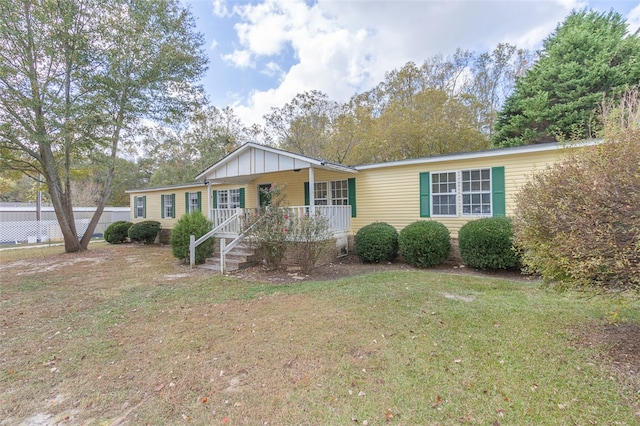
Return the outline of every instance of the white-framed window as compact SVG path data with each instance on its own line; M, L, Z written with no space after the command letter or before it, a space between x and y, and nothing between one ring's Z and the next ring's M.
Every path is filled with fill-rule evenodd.
M171 218L175 217L174 202L175 198L175 194L162 194L162 218Z
M228 190L217 190L217 208L223 209L240 208L240 189L230 189Z
M190 213L201 210L200 201L200 197L199 192L189 192L187 196L188 198L187 209L187 213Z
M315 182L314 187L314 201L315 205L348 205L348 180L341 180L339 181Z
M491 177L491 168L485 168L481 169L477 169L461 170L462 215L492 215L492 207L491 202L492 198Z
M431 176L431 182L432 216L457 216L457 172L453 171L447 171L445 172L434 172Z
M328 186L328 182L316 182L314 186L314 195L315 205L328 205L330 200L329 197Z
M144 218L145 216L145 208L146 196L138 196L140 197L135 197L135 213L134 217L139 218Z
M342 180L338 181L331 181L331 205L348 205L348 184L347 180Z

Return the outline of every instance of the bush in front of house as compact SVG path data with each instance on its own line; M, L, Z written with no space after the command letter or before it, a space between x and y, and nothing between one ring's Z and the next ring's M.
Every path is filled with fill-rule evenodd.
M290 228L289 238L296 262L300 267L303 274L310 274L317 264L323 252L333 240L330 228L329 220L326 216L316 215L302 215L304 216L290 218Z
M410 224L400 231L398 240L400 253L408 264L418 267L423 268L435 266L441 264L449 255L451 248L451 244L449 231L442 223L434 221L418 221Z
M286 209L286 187L283 185L273 185L269 188L260 190L262 196L269 201L270 204L261 208L256 216L252 217L247 225L250 229L248 234L253 240L257 248L256 253L264 262L269 269L274 270L282 269L286 256L287 246L291 231L291 223L288 211Z
M360 260L366 263L375 263L392 261L397 256L398 248L398 233L396 229L388 223L382 222L375 222L361 228L354 237L355 249Z
M161 228L160 222L154 221L144 221L135 223L129 228L128 233L129 238L131 242L134 242L146 244L153 244Z
M514 226L515 244L522 252L525 271L539 273L547 283L561 289L569 288L612 292L616 294L623 290L640 291L640 177L638 166L640 162L640 127L609 134L601 144L569 153L563 160L533 175L516 196L516 207L514 213ZM613 116L615 123L626 122L619 116ZM630 123L639 123L637 116ZM636 102L640 99L640 95L636 95Z
M194 235L196 240L212 230L213 224L199 210L183 215L178 221L171 233L170 240L173 255L187 264L190 258L189 248L190 242L190 236ZM197 247L195 251L195 263L198 264L204 263L205 259L212 256L214 249L215 239L209 238Z
M110 224L106 229L104 233L104 238L108 243L115 244L123 243L127 241L129 228L134 224L128 221L117 221Z
M520 262L519 254L513 245L513 232L511 220L505 217L491 217L471 221L465 224L460 230L458 236L460 255L466 265L483 270L498 269L511 269L517 267Z

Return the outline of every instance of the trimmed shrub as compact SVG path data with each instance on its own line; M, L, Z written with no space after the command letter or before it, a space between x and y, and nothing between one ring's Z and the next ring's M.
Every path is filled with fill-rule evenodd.
M110 224L106 229L104 233L104 238L108 243L115 244L123 243L127 241L129 228L134 224L128 221L117 221Z
M160 222L154 221L144 221L133 224L128 230L128 234L130 241L135 242L147 244L153 244L161 228Z
M468 222L460 230L458 236L460 255L465 264L471 267L485 270L490 269L510 269L518 266L520 257L513 245L513 232L510 218L501 217L493 217L491 218L484 218Z
M447 228L441 223L434 221L418 221L408 225L400 232L398 240L400 253L408 264L418 267L423 268L435 266L443 262L449 255L451 248L450 234Z
M213 224L199 211L195 211L184 215L179 219L170 236L170 242L173 255L184 262L188 264L190 255L189 253L190 235L194 235L196 240L207 233L212 230ZM195 263L198 264L204 263L205 259L212 256L214 249L215 240L211 238L196 247L195 255Z
M375 222L361 228L356 234L354 240L356 253L361 260L366 263L377 263L385 261L391 261L397 256L398 248L398 233L396 229L388 223L380 222Z

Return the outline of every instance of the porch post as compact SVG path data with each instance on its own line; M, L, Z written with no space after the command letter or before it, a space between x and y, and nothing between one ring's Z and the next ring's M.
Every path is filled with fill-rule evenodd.
M315 214L315 192L314 190L315 186L314 169L312 165L310 165L308 173L309 173L309 212L310 216L316 215Z
M213 208L212 204L211 183L207 180L206 179L207 187L207 196L208 210L208 214L205 216L208 217L213 223L214 217L213 219L212 208Z

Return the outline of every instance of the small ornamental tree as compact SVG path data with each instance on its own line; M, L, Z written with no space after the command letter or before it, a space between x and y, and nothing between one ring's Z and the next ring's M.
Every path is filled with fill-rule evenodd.
M257 252L265 262L268 268L273 269L280 269L286 254L287 244L287 240L290 228L290 222L288 213L283 207L285 203L286 191L284 186L274 185L267 189L262 189L263 194L270 204L261 208L257 215L251 219L248 225L251 227L249 233L257 244Z
M449 231L443 224L435 221L418 221L410 224L400 231L398 240L400 253L408 264L418 267L423 268L435 266L441 263L448 257L451 248Z
M293 249L296 262L300 267L302 273L309 274L315 267L323 252L331 242L332 235L329 228L329 218L319 215L305 215L298 217L290 217L290 231L289 236Z
M466 265L480 269L511 269L519 265L519 254L513 246L513 232L510 218L503 217L491 217L471 221L462 226L458 234L460 256Z
M213 227L212 222L205 217L200 211L193 211L193 212L185 214L179 219L176 225L171 232L170 243L173 255L187 264L190 259L190 236L194 235L196 240L211 231ZM197 247L195 251L195 263L198 264L204 263L205 259L212 256L214 249L215 239L209 238Z
M391 225L384 222L374 222L363 227L357 232L354 238L355 249L360 260L366 263L370 263L389 262L396 258L398 251L398 231Z

